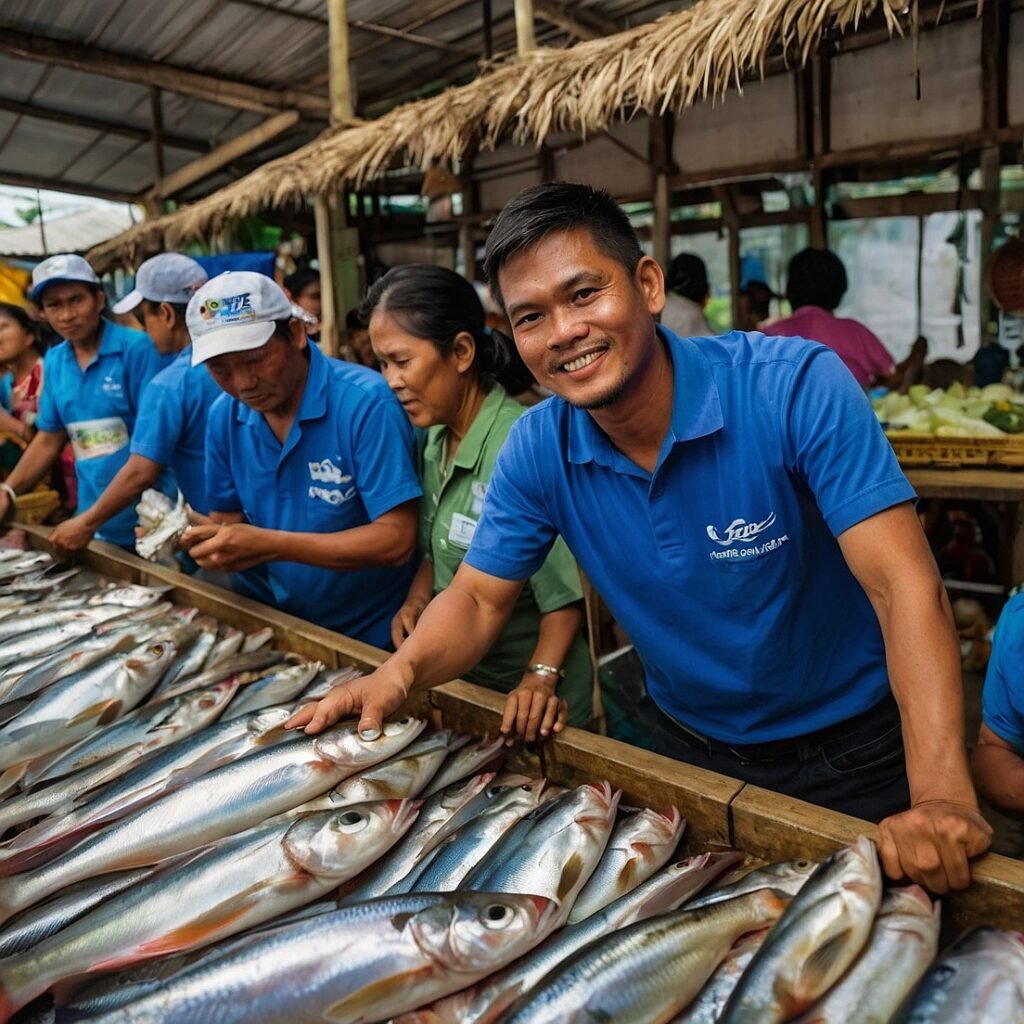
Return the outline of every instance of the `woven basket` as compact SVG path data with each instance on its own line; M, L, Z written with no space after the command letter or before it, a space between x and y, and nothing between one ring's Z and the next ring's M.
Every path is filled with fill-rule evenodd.
M54 512L60 504L60 495L56 490L41 488L29 493L20 495L15 499L14 520L18 522L34 524L40 524Z
M902 466L921 466L925 465L1024 468L1024 435L1009 435L1005 437L972 438L940 437L931 434L902 432L886 434Z

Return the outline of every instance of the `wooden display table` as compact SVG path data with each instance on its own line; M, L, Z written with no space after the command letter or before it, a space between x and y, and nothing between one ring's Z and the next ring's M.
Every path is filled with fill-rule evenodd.
M1011 586L1024 582L1024 470L985 468L904 467L904 472L919 497L952 500L976 500L992 502L1002 506L1001 512L1005 533L1001 540L1001 577L1004 584Z
M511 748L508 766L569 786L603 778L624 791L623 803L660 808L676 805L689 824L683 842L691 852L733 846L744 851L752 864L785 859L822 858L862 834L878 836L874 825L575 728L568 728L559 736L533 749ZM274 629L274 646L320 660L328 667L355 666L369 671L387 658L385 652L133 556L109 544L94 542L81 555L82 562L99 573L137 583L171 587L168 597L248 632L268 625ZM1024 919L1024 862L990 854L976 862L971 889L945 899L953 928L960 930L982 923L1017 930ZM408 710L418 714L439 709L447 727L481 736L499 732L504 696L459 680L412 696ZM23 526L35 547L49 550L47 527Z

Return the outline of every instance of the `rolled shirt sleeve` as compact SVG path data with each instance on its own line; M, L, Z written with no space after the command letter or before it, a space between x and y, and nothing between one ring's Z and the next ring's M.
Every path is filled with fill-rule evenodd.
M1024 755L1024 594L1018 594L1007 603L997 624L982 695L982 715L985 726Z

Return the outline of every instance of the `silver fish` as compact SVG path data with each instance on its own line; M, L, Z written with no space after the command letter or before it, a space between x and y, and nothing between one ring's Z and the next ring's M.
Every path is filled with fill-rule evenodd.
M786 898L765 889L699 910L683 909L635 923L590 944L549 974L535 988L525 993L501 1019L503 1024L549 1024L556 1021L614 1021L618 1024L664 1024L693 999L742 934L771 925L784 910Z
M47 901L29 909L10 922L0 933L0 958L6 958L29 949L77 920L99 904L151 874L153 869L145 868L102 876L79 883Z
M564 924L580 891L596 868L609 839L621 794L605 782L597 784L587 783L540 807L511 828L463 881L464 888L480 891L526 892L547 896L560 904L556 924Z
M117 606L103 606L91 609L80 609L77 619L19 635L0 644L0 667L8 665L20 659L53 652L77 639L88 636L100 623L124 615L125 609Z
M233 675L237 675L241 685L258 680L270 666L287 661L291 656L279 651L267 650L261 650L245 654L233 655L213 668L188 677L180 676L157 688L151 699L155 701L168 699L190 690L214 684Z
M755 891L762 888L770 888L795 896L819 866L818 862L810 860L794 860L765 865L747 873L737 880L709 890L699 896L690 904L689 909L696 909Z
M109 825L85 839L59 859L29 872L0 880L0 923L69 884L108 872L150 865L236 833L313 797L363 767L387 758L412 741L425 726L426 722L408 717L385 724L381 738L369 742L361 738L354 722L335 727L315 737L299 733L293 739L211 771L136 812Z
M314 679L300 697L299 702L306 702L323 699L333 688L341 683L362 677L365 673L352 666L347 666L337 669L325 669Z
M767 937L768 928L745 934L735 944L690 1005L673 1020L671 1024L716 1024L740 978Z
M388 801L306 816L295 822L257 826L165 870L161 870L111 898L59 932L0 964L0 987L8 1007L20 1008L55 984L153 958L195 949L262 923L313 900L360 871L395 843L415 818L415 809L409 801Z
M840 850L823 862L801 889L789 909L762 946L741 979L722 1014L722 1024L780 1024L804 1012L839 979L865 946L881 900L882 878L875 845L862 835L852 846Z
M380 800L395 799L410 799L416 797L433 776L447 755L452 738L451 730L443 730L419 738L394 757L347 778L331 791L288 812L288 816L292 817L313 811L336 810L347 806Z
M449 997L420 1012L404 1015L396 1024L493 1024L518 997L535 986L553 970L587 945L630 924L674 910L714 880L742 861L742 853L703 853L667 866L633 890L580 923L559 929L532 951L477 986Z
M225 718L232 718L266 707L288 703L296 698L323 666L320 662L292 657L289 661L282 662L266 670L259 679L247 684L238 694L225 714Z
M195 619L193 624L199 632L197 638L184 656L178 659L161 682L161 689L170 692L179 680L199 673L216 640L218 624L211 616L203 616Z
M244 654L249 653L264 648L274 640L275 636L275 631L273 627L267 626L247 634L243 640L240 652Z
M575 902L567 924L577 923L629 892L652 875L672 858L685 827L685 821L674 806L663 814L649 808L620 816L600 863Z
M24 784L30 785L62 778L129 748L135 748L142 757L191 735L217 720L232 699L236 685L229 679L200 690L191 691L164 702L145 704L63 752L38 773L27 773Z
M503 894L462 893L450 895L406 896L376 900L278 929L228 955L178 974L158 991L94 1019L105 1024L237 1024L259 1020L260 1024L290 1024L307 1019L342 1024L385 1020L482 978L527 950L550 926L551 902L541 897ZM305 980L300 988L293 983L299 976Z
M500 736L492 740L470 740L470 737L464 737L459 750L454 744L451 748L454 752L424 792L423 796L428 797L452 784L464 778L477 774L486 767L496 770L503 759L505 750L504 738Z
M144 492L136 508L143 533L135 538L135 552L144 559L173 565L178 540L189 527L190 522L183 495L178 491L177 500L173 505L168 497L160 492L151 489Z
M545 779L540 779L526 786L509 787L496 797L489 807L449 836L426 855L405 878L388 890L388 896L411 891L434 892L450 892L459 887L469 873L495 846L510 829L541 804Z
M227 659L240 652L246 636L243 631L229 625L222 625L219 630L217 639L203 666L204 672L223 664Z
M439 828L489 784L493 776L489 772L454 785L426 800L420 809L416 823L396 846L350 884L339 887L338 906L347 906L382 895L392 885L408 874L423 855L426 847Z
M89 600L88 604L103 605L119 605L132 609L145 609L157 604L172 588L168 586L149 587L135 584L119 584L104 589Z
M884 897L866 946L839 982L798 1019L800 1024L888 1024L904 999L919 981L934 959L938 949L940 925L940 905L933 905L924 890L915 885L889 891Z
M0 850L0 877L45 863L93 831L147 805L214 769L256 751L291 740L292 735L282 727L291 714L287 708L265 710L237 720L218 723L155 754L95 795L80 798L71 809L47 818L19 834Z
M893 1019L893 1024L941 1024L946 1021L961 1024L1021 1024L1024 1020L1024 933L981 927L970 932L937 959Z
M0 731L0 767L6 767L68 746L135 707L150 692L175 656L177 648L173 641L168 640L154 645L137 648L123 655L117 655L64 680L59 688L48 688L31 705Z

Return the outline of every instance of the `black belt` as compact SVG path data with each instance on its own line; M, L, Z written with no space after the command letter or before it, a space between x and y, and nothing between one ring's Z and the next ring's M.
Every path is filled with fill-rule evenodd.
M827 742L841 738L863 725L878 724L881 716L890 715L899 718L898 706L891 692L878 704L855 716L807 734L795 737L755 744L743 744L731 743L706 736L681 723L667 712L659 708L683 740L705 751L709 756L717 753L730 754L743 761L764 762L793 758L803 761L814 759Z

